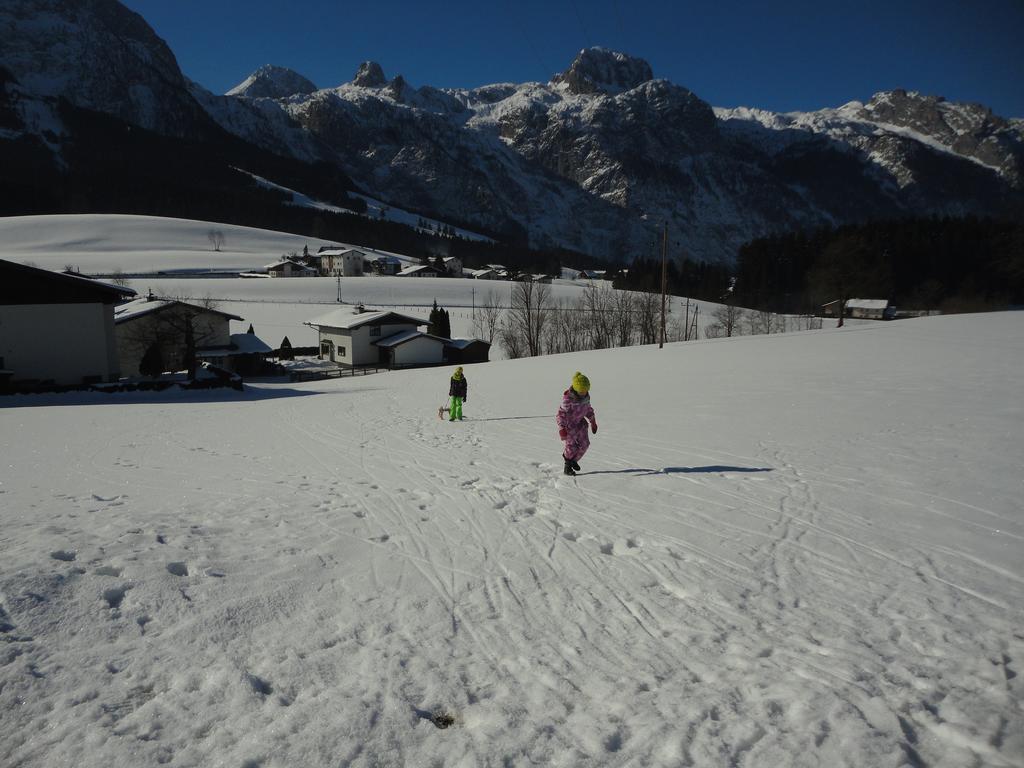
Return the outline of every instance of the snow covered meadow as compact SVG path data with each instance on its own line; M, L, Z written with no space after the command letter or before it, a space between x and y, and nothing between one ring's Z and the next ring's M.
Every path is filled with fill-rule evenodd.
M468 366L467 421L438 421L449 369L424 369L302 384L249 384L245 391L17 396L0 401L0 765L24 768L59 766L585 766L1024 766L1024 654L1024 409L1024 313L923 318L816 331L598 351ZM600 428L576 478L563 476L553 412L576 369L589 374Z

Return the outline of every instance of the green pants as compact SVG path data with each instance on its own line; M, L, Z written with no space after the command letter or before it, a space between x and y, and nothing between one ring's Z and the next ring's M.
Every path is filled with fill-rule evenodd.
M451 398L449 411L451 420L462 419L462 406L463 400L461 397L452 395Z

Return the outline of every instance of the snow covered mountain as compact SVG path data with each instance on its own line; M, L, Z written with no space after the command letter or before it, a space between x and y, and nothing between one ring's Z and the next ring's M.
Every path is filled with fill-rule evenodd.
M497 84L471 89L413 88L401 75L388 79L379 63L364 62L351 82L319 89L305 77L283 67L265 66L221 97L182 77L172 54L140 17L111 0L11 0L0 9L0 67L9 72L8 95L18 92L21 128L44 138L55 121L37 118L45 109L26 106L31 99L65 99L171 136L185 135L212 118L221 128L275 154L338 166L366 193L411 210L422 211L536 247L566 247L614 259L653 254L663 221L668 223L675 254L716 262L730 262L739 246L752 238L797 228L904 215L997 214L1024 201L1024 123L995 116L986 108L898 90L876 94L870 101L806 113L779 114L748 108L716 109L684 87L658 78L644 60L601 48L586 49L547 83Z
M654 77L646 61L600 48L582 50L567 70L545 83L501 84L472 89L411 88L401 75L388 81L377 63L365 62L352 82L328 89L273 99L278 107L330 148L348 172L381 196L504 232L526 231L532 244L565 246L613 257L649 252L653 232L666 220L685 253L697 258L725 262L750 238L791 228L908 214L983 214L996 212L1021 195L1024 163L1024 136L1019 121L1005 121L984 108L901 91L879 93L869 102L809 113L780 114L748 109L717 110L684 87Z

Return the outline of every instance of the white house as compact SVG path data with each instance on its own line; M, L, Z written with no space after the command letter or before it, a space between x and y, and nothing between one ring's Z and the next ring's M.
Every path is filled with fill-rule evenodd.
M114 328L114 308L116 303L136 294L133 290L89 279L0 260L0 372L0 384L14 389L27 388L47 382L60 386L117 380L121 374Z
M364 311L340 308L305 324L318 330L320 357L348 367L369 366L389 366L394 359L393 346L380 346L380 342L400 336L400 343L404 344L411 340L401 336L410 332L419 333L419 327L428 325L428 320L389 311ZM443 362L443 343L434 354L432 345L417 344L403 351L399 356L404 365Z
M308 277L317 275L317 270L290 259L284 259L282 260L265 266L264 269L271 277Z
M329 276L363 276L365 271L366 255L363 251L351 248L341 248L337 249L324 249L319 251L317 255L320 261L320 273Z
M114 311L114 323L123 376L140 376L143 360L147 356L164 371L179 371L189 367L187 334L190 329L196 359L211 359L231 350L230 320L243 321L241 317L216 310L171 299L161 299L151 295L117 306Z
M445 353L449 340L416 330L409 330L380 340L375 344L381 351L381 361L390 368L414 367L442 363L445 359Z

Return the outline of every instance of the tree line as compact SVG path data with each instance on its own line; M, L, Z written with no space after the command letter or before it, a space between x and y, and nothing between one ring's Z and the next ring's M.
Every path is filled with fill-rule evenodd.
M997 310L1024 303L1024 220L967 217L961 218L924 218L877 222L786 234L755 240L740 248L729 303L781 313L817 313L825 302L855 298L887 299L901 309L951 312Z

